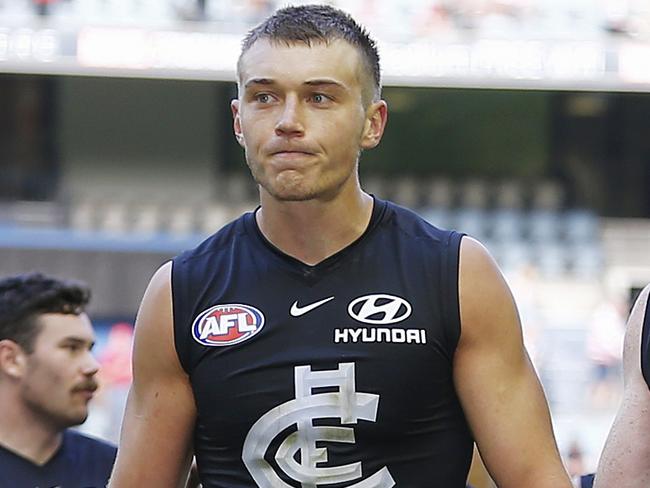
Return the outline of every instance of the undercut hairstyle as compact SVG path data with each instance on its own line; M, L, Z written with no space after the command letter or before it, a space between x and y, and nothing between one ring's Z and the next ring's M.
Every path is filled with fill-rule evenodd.
M344 40L357 49L361 55L364 66L373 84L372 100L378 100L381 95L381 86L380 63L376 42L371 38L367 30L359 24L348 14L338 9L325 5L288 6L280 9L260 24L248 32L242 43L242 49L237 66L239 76L241 72L241 65L242 57L254 43L261 39L268 39L269 41L289 45L300 43L310 46L314 43L328 43L334 40Z
M8 339L18 344L28 353L33 352L35 340L41 329L38 319L40 315L49 313L78 315L83 312L90 299L90 290L85 284L77 281L59 279L35 272L0 278L0 340Z

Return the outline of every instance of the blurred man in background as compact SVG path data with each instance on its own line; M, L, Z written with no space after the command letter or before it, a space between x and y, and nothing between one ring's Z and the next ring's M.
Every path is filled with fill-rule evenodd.
M50 14L54 5L59 1L57 0L31 0L36 9L37 14L41 16L46 16Z
M623 368L624 382L623 399L602 453L597 471L595 483L595 488L647 488L650 484L650 308L648 307L649 285L640 294L633 308L628 321L623 354Z
M591 407L598 409L614 406L620 397L620 368L622 361L622 356L625 328L625 313L619 302L605 294L595 308L590 318L587 339L587 357L591 363L593 376L590 395Z
M91 352L95 339L92 325L84 310L90 296L89 290L82 284L33 273L0 279L0 487L46 487L61 486L67 488L102 487L106 485L116 454L116 447L86 436L68 428L84 423L88 415L88 404L97 388L95 377L99 366Z
M329 6L285 7L248 34L238 64L239 97L232 102L234 130L260 192L261 207L226 226L198 247L165 264L152 278L137 316L134 355L134 382L128 400L117 463L110 485L115 488L172 487L183 481L193 449L204 485L273 488L301 486L465 488L475 439L488 468L500 488L570 488L570 482L559 457L543 392L524 348L519 320L512 296L494 261L479 243L456 232L435 228L408 210L363 192L357 172L360 153L379 145L387 119L387 105L380 97L379 58L374 41L350 16Z

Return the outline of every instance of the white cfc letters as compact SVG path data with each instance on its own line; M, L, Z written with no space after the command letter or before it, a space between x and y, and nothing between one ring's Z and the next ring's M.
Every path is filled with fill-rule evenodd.
M315 447L318 441L355 443L354 429L350 427L324 426L313 426L313 420L320 418L340 418L343 425L354 425L360 419L375 422L380 395L355 392L355 363L340 363L337 370L312 371L310 366L299 366L294 369L295 385L295 398L272 409L262 416L251 428L244 442L242 460L259 488L293 488L281 479L264 457L271 443L278 434L294 425L298 429L286 437L277 450L275 458L281 470L290 478L300 483L302 488L313 488L324 485L352 482L347 488L390 488L396 485L386 466L363 480L361 462L338 466L317 467L317 463L326 463L328 459L327 448ZM325 387L338 387L338 391L312 394L312 389Z

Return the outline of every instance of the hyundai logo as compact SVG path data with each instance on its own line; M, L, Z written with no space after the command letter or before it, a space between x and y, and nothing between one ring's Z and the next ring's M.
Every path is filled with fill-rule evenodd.
M372 324L393 324L404 320L409 317L412 311L411 305L404 298L386 294L372 294L357 298L350 303L348 307L348 312L351 317L361 322Z

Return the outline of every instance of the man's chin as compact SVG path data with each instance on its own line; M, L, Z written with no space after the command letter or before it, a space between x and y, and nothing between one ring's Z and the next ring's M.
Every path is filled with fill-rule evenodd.
M318 194L314 191L300 186L292 186L290 187L284 186L280 188L277 187L265 188L268 193L277 201L290 202L299 202L311 200L317 198Z
M288 194L281 194L273 195L277 201L291 202L302 202L312 200L316 197L312 194L306 194L290 193Z
M298 202L310 200L318 197L318 194L303 175L294 171L284 171L270 177L260 177L253 172L253 176L257 184L267 193L277 201L290 202Z
M72 413L65 418L62 423L63 423L65 428L74 427L82 424L88 419L89 413L87 409L85 410Z

